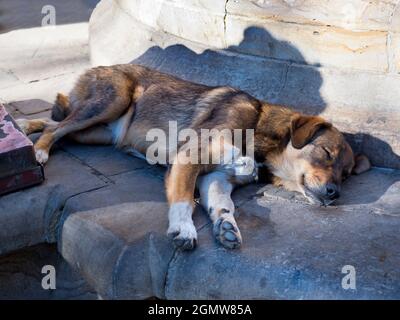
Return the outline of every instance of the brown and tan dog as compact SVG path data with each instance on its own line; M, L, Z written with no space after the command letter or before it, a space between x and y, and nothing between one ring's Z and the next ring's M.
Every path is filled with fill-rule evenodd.
M116 65L109 67L93 68L82 75L68 97L59 94L53 108L52 119L18 120L18 124L28 134L38 131L44 131L35 145L36 159L43 164L47 161L51 146L59 139L67 135L80 143L95 144L111 144L144 155L152 142L146 140L146 135L153 127L168 132L169 121L176 121L178 130L189 128L197 132L206 129L235 130L254 129L254 152L257 163L265 165L273 176L272 182L289 190L300 192L313 203L328 205L339 196L341 181L353 172L360 173L370 168L369 160L363 156L355 157L350 146L339 131L321 117L304 115L283 107L271 105L256 99L242 91L227 87L210 87L189 82L137 65ZM239 229L233 216L234 206L230 196L234 186L250 182L255 179L256 165L251 157L237 155L232 165L191 163L176 160L184 157L183 143L178 143L176 150L176 157L168 160L171 165L166 178L166 193L170 205L168 234L172 236L176 247L189 250L195 246L197 235L192 219L196 182L200 192L201 202L212 219L216 238L227 248L237 248L242 241ZM213 143L207 151L199 150L202 155L216 149ZM169 154L168 145L158 152ZM240 175L244 168L250 170L251 174Z

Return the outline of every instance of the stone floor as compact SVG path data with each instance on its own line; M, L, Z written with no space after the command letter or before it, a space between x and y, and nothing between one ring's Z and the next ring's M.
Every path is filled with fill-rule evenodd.
M0 257L0 299L64 299L98 299L97 295L87 284L70 266L61 256L57 251L55 245L43 244L29 247ZM56 290L44 290L41 285L42 279L46 274L42 274L42 268L46 265L51 265L55 267L56 271Z
M0 69L0 102L18 101L34 99L41 99L51 103L57 91L68 91L79 74L89 66L88 35L88 21L91 12L98 1L90 0L82 0L68 1L56 0L27 2L23 0L2 0L0 8L0 46L1 50ZM43 5L53 5L56 10L56 26L40 26L43 17L42 10Z
M301 196L268 186L254 184L237 190L234 194L237 215L244 242L241 249L234 251L224 249L214 241L209 220L201 209L197 207L194 217L199 236L198 247L192 252L176 251L166 236L167 212L163 183L164 170L105 146L81 146L65 140L57 144L45 169L46 181L41 185L2 197L0 203L0 298L47 298L62 299L73 298L140 299L154 297L172 299L200 298L331 299L400 299L400 171L374 169L362 175L349 178L344 187L343 196L335 207L321 208L307 204ZM14 116L32 118L48 115L56 92L67 92L80 72L89 66L87 46L87 23L81 22L49 28L20 29L0 35L2 58L0 62L0 99ZM45 264L55 265L60 285L54 292L44 292L40 286L41 278L40 267ZM356 290L342 288L342 267L352 265L356 272Z
M92 11L98 0L80 0L70 1L56 0L36 1L14 0L2 0L0 6L0 102L7 104L7 109L15 117L35 117L47 115L57 91L68 92L79 74L89 66L88 35L88 20ZM98 297L80 276L70 268L68 264L59 254L55 245L35 244L44 241L28 239L37 232L38 222L28 209L32 203L43 201L29 197L30 189L21 193L21 200L13 205L9 211L5 197L0 198L0 214L2 218L2 248L0 252L0 299L92 299ZM54 265L57 270L57 290L43 290L41 286L41 267L47 264ZM56 27L42 27L42 6L51 4L56 8ZM16 216L23 211L16 226L7 215ZM27 228L23 230L17 229L25 224ZM10 237L3 238L8 233Z

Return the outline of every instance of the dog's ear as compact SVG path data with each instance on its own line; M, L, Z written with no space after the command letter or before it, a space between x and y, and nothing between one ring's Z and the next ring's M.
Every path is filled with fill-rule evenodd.
M353 174L357 175L367 171L371 168L371 164L369 160L365 155L359 154L355 156L354 160L355 164L352 170L352 174Z
M332 126L330 123L326 122L323 118L316 116L297 115L292 119L291 126L291 141L294 148L300 149L310 142L311 140L317 132L319 130L322 128L328 128Z

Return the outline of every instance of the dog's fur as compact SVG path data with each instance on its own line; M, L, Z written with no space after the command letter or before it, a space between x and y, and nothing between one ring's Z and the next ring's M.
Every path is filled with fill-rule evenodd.
M68 97L58 94L52 113L52 119L18 120L19 125L28 134L37 131L43 131L35 146L37 160L43 164L47 161L50 149L54 142L66 135L81 143L94 144L113 144L120 148L144 155L151 142L146 141L146 133L154 127L168 132L168 121L177 121L179 130L189 128L198 132L202 129L254 129L255 161L266 166L274 184L303 193L311 202L327 205L339 196L341 181L353 172L360 173L370 167L368 159L363 156L354 157L352 150L340 132L321 117L304 115L283 107L272 105L254 98L245 92L228 87L211 87L193 83L137 65L117 65L93 68L82 75ZM209 164L184 164L178 161L171 165L166 178L166 193L170 205L168 234L173 237L175 245L183 249L194 248L197 237L192 218L194 191L197 183L201 197L201 202L212 219L216 238L227 248L237 248L243 241L233 215L235 209L230 196L234 186L254 181L257 166L251 158L238 156L232 166ZM177 158L183 157L182 144L178 144ZM239 174L245 168L252 172L244 176ZM168 154L170 150L159 150Z

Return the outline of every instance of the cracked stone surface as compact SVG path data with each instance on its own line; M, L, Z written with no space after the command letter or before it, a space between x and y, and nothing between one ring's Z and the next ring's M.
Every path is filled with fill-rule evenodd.
M302 196L270 186L252 185L237 190L234 194L238 224L243 236L243 246L238 250L228 251L214 240L211 224L202 208L195 211L194 217L199 236L198 247L192 252L176 252L165 233L167 226L167 206L164 199L162 180L144 170L140 169L127 174L118 175L114 185L91 192L82 194L67 201L62 218L62 231L59 235L59 250L66 260L80 272L103 298L111 299L156 297L171 299L343 299L400 299L399 269L400 257L400 238L398 232L400 225L400 200L397 196L400 190L400 175L399 171L375 169L363 175L351 177L344 186L343 196L334 207L322 208L309 205ZM342 268L347 265L355 266L357 274L357 290L344 290L341 285Z
M69 197L73 197L83 192L103 187L109 182L95 174L91 168L70 157L65 151L59 150L54 152L45 170L45 182L39 186L3 196L0 200L0 222L2 226L0 233L0 255L18 249L43 242L51 236L49 232L54 226L53 218L58 215L58 211Z
M79 74L89 66L88 39L88 28L89 8L93 9L97 1L83 1L77 5L66 4L58 0L26 4L21 1L6 1L2 4L2 23L0 29L0 47L2 47L0 65L0 101L4 103L9 113L16 118L20 117L33 118L49 116L51 107L57 92L68 92ZM53 159L60 159L61 161L50 162L46 169L46 182L34 189L29 189L1 197L0 202L0 219L3 227L0 233L0 253L2 254L51 239L51 234L58 212L68 198L86 191L99 188L110 182L105 176L100 175L88 165L67 152L56 148ZM46 3L56 7L56 13L59 17L58 25L49 27L41 27L42 14L41 9ZM78 176L70 176L71 171L76 172ZM79 14L73 12L80 8Z
M242 202L237 210L239 214L237 221L243 235L243 247L238 251L228 251L217 245L211 236L213 230L209 225L199 233L199 246L197 251L177 256L169 271L169 276L165 289L166 297L172 299L192 298L209 299L251 299L256 298L275 299L397 299L400 295L399 275L400 252L398 248L400 241L397 232L399 226L400 204L398 197L392 197L393 192L398 194L400 186L400 173L374 170L363 175L351 178L344 187L343 196L335 207L321 208L308 205L301 196L269 186L265 187L249 186L237 191L234 198L236 203L247 196L249 200ZM357 290L344 290L340 284L344 275L341 271L344 265L353 265L357 273ZM371 186L367 181L376 181L375 186ZM381 210L381 203L385 203L385 209Z
M192 252L177 252L166 235L168 208L165 199L163 179L164 169L148 165L145 161L131 157L106 146L84 146L65 141L59 143L45 169L47 180L43 185L3 197L0 201L2 208L0 216L3 227L1 244L3 253L41 242L56 242L62 256L100 297L106 299L142 299L155 296L168 299L207 298L326 299L350 298L359 299L394 299L400 297L399 275L400 251L400 238L398 232L400 225L400 172L387 169L374 169L362 175L351 177L344 185L343 196L335 207L323 208L308 205L301 195L270 186L252 185L236 190L234 196L238 224L243 237L243 245L239 250L229 251L221 247L214 239L210 222L203 210L197 207L194 217L199 236L198 247ZM355 266L357 274L357 291L342 290L341 283L343 276L341 268L346 265Z
M24 299L54 299L59 300L74 299L93 300L98 298L96 292L88 286L86 281L68 265L68 264L58 253L55 245L40 244L5 255L0 257L0 299L14 299L19 300ZM46 265L50 265L55 267L56 273L56 290L44 290L41 284L42 278L46 275L42 273L42 268Z
M57 92L68 93L79 75L90 66L88 46L88 22L42 27L39 24L32 28L14 30L0 34L0 46L2 50L2 58L0 62L0 98L2 102L15 102L38 99L53 103ZM40 18L42 11L37 11ZM29 105L25 110L29 112Z

